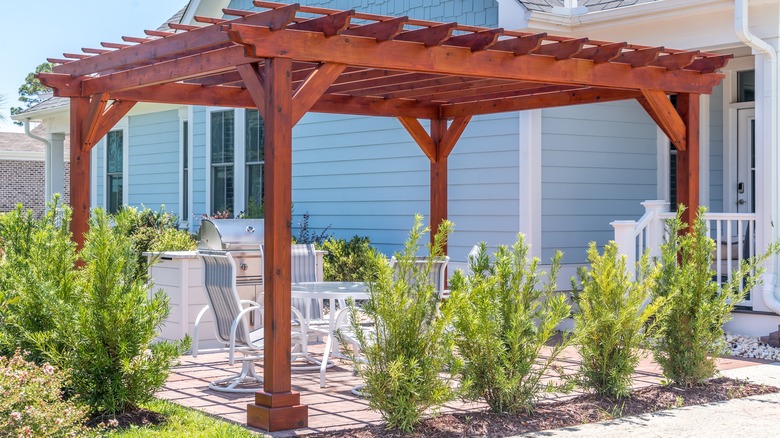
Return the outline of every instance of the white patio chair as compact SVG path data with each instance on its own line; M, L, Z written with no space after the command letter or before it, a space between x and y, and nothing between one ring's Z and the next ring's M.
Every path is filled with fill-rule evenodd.
M217 340L225 345L229 354L229 364L234 365L237 353L241 354L242 369L239 374L209 382L209 388L216 391L237 393L246 392L254 392L258 390L257 384L262 383L263 379L255 370L255 361L263 358L264 328L250 331L248 321L249 312L264 310L259 303L249 300L240 300L236 287L235 264L231 254L220 251L199 251L198 255L202 263L203 283L208 303L199 313L195 321L192 352L193 358L198 356L199 327L201 319L211 309L214 316L214 326ZM293 330L293 338L301 339L301 330ZM303 316L295 309L292 310L294 317L302 320ZM254 385L249 388L244 385Z
M435 258L428 277L430 282L434 285L440 299L445 299L449 297L450 290L445 289L446 281L446 268L450 259L449 256L440 256ZM422 269L427 263L427 257L415 257L415 269ZM398 262L394 255L390 260L390 264L394 271L394 275L398 276ZM409 275L414 275L414 273L409 273Z

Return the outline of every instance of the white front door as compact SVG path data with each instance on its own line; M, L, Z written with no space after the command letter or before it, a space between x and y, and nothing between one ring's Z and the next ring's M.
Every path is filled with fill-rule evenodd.
M736 190L737 213L755 213L755 108L747 108L745 109L739 109L737 113L738 122L737 131L737 184L731 189Z

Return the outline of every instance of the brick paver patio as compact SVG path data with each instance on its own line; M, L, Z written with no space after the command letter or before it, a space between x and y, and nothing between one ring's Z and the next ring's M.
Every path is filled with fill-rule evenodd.
M369 410L367 401L352 394L349 390L362 381L352 374L352 364L337 361L336 365L327 371L327 388L319 388L319 373L314 371L294 371L292 377L293 390L300 392L302 403L309 406L309 427L291 432L274 433L273 436L289 436L360 427L365 425L382 423L379 414ZM253 394L229 394L212 391L207 388L209 381L240 371L240 362L231 367L227 361L227 354L217 353L201 355L196 359L188 355L182 356L180 365L174 368L163 390L158 393L158 397L244 425L246 421L246 405L253 400ZM659 383L662 377L660 367L647 356L640 363L635 375L634 386L641 387ZM718 361L721 370L745 367L769 362L754 359L724 358ZM558 362L568 374L578 368L578 356L572 347L564 351ZM485 409L483 404L455 402L444 407L443 412L476 410ZM561 395L549 395L550 398L565 397Z

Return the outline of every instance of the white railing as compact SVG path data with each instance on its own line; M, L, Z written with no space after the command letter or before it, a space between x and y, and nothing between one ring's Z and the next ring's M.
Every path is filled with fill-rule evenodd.
M755 222L757 216L753 213L706 213L704 217L708 227L710 236L715 242L716 246L712 268L716 274L715 279L722 283L731 280L733 271L738 268L741 261L756 255ZM665 220L674 217L675 213L669 212L667 201L644 201L645 213L638 221L624 220L615 221L611 223L615 231L615 240L621 253L625 255L628 269L634 274L636 262L645 251L649 251L651 257L660 257L660 245L664 242ZM750 305L750 295L741 304Z

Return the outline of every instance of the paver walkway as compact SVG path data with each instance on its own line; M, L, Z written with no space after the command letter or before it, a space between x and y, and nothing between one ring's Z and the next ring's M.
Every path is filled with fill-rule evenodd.
M349 390L362 381L353 375L351 364L337 362L336 366L327 371L327 388L319 388L319 372L293 371L292 380L293 390L301 393L302 403L309 406L309 427L292 432L275 433L274 436L288 436L306 434L323 431L346 429L381 423L380 415L370 410L366 400L353 395ZM161 398L173 401L179 404L206 412L243 425L246 423L246 405L253 401L253 394L229 394L212 391L207 388L210 381L236 373L240 370L240 363L229 367L226 353L200 355L197 359L187 355L181 357L181 365L174 368L163 390L156 394ZM660 367L646 356L640 363L635 374L634 385L640 387L656 384L662 379ZM760 360L733 358L724 358L719 361L719 369L724 370L743 368L768 363ZM578 357L573 348L568 348L557 362L570 374L578 368ZM455 402L445 407L444 412L476 410L484 409L484 405ZM557 394L549 397L563 397Z

